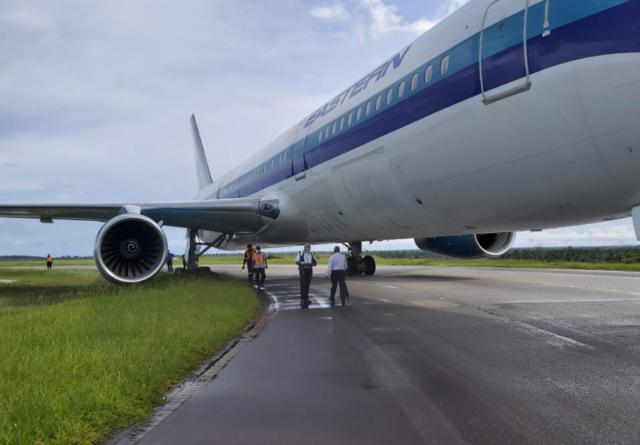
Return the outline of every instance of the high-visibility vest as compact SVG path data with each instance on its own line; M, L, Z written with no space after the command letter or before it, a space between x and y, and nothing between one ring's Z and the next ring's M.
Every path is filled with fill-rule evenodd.
M254 266L257 267L264 265L266 260L266 255L262 252L255 252L254 257Z

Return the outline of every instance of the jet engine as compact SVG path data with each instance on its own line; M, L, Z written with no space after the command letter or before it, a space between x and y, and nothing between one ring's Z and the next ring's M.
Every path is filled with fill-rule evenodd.
M97 236L94 254L99 272L109 281L129 284L142 282L152 277L161 270L165 261L168 251L166 236L159 225L148 217L136 214L122 214L110 220L102 227Z
M417 238L414 240L416 244L421 250L428 251L451 257L465 259L497 257L506 253L511 247L516 235L512 232L503 232L501 233L496 233L473 235L448 236L425 238Z

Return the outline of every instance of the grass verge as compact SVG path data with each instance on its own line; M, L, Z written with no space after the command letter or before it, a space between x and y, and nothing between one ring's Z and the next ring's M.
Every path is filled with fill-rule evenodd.
M463 260L416 259L412 258L385 258L375 256L377 265L432 266L479 267L526 268L536 268L545 269L554 268L563 269L598 270L640 271L640 263L602 262L552 261L513 259L499 259ZM224 256L203 256L200 260L201 265L209 266L234 264L240 267L242 263L242 256L236 255ZM279 254L275 257L268 260L270 265L292 265L296 261L293 254ZM0 267L31 266L40 266L44 267L42 262L28 261L15 262L11 261L0 261ZM60 260L55 264L59 266L94 265L93 260ZM329 254L318 254L318 261L320 265L326 265ZM180 259L173 264L180 267Z
M50 272L0 269L0 278L17 281L12 284L0 284L0 444L96 444L119 430L144 420L161 401L164 393L215 351L240 334L259 308L259 302L253 290L238 282L215 276L182 277L163 274L149 283L131 287L109 285L91 271L62 270Z

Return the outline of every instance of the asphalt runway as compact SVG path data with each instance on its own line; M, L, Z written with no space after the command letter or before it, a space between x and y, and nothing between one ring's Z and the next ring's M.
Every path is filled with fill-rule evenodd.
M640 274L619 272L554 271L472 268L381 267L374 278L349 279L351 298L347 307L328 308L328 281L322 276L323 266L317 268L313 284L313 307L306 312L298 308L295 268L272 266L268 271L267 292L278 309L257 338L244 346L220 374L141 439L141 444L368 444L639 444L640 436ZM238 267L217 267L242 277Z

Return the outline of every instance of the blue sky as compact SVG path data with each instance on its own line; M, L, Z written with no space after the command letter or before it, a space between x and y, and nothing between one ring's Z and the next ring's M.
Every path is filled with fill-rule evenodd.
M192 0L180 2L161 0L90 2L78 0L5 0L0 3L0 202L120 202L189 199L196 191L188 116L195 111L214 176L224 173L262 147L314 109L457 8L465 0L346 0L324 1L276 0ZM43 225L36 221L0 219L0 254L90 254L99 223L65 222ZM518 245L529 246L635 244L631 222L626 220L611 223L519 235ZM183 251L184 231L168 229L171 250ZM379 248L411 248L411 241L397 241L373 245Z

